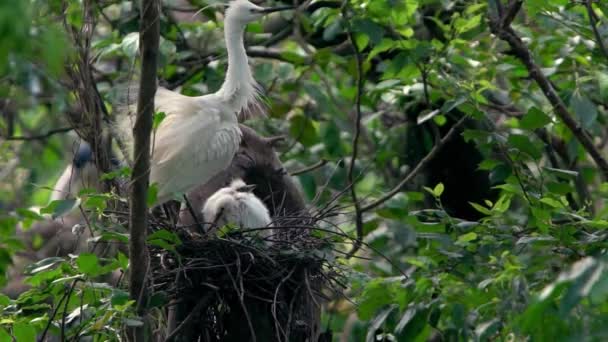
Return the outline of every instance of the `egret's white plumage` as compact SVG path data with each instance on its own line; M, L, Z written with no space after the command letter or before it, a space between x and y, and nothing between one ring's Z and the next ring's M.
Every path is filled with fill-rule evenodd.
M258 6L246 0L236 0L231 2L226 12L224 31L228 56L228 67L225 80L220 89L215 93L191 98L163 88L158 89L154 100L157 112L164 112L166 116L156 130L151 160L150 183L158 183L157 205L171 199L172 193L185 193L196 186L206 182L215 175L228 167L240 144L241 134L238 124L237 115L242 111L257 105L259 96L257 85L251 73L243 41L245 26L249 23L272 11ZM132 152L132 140L131 130L134 119L120 118L117 130Z
M244 229L259 228L271 226L271 219L267 208L262 201L249 190L247 185L240 179L235 179L229 186L221 189L208 198L203 208L202 212L205 222L212 223L220 227L228 224L232 224ZM269 235L269 229L261 235Z

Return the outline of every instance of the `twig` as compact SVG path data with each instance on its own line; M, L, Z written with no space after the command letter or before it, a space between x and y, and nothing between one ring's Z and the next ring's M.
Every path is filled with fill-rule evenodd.
M201 234L205 234L205 231L203 225L200 221L195 211L186 194L184 194L183 197L186 203L187 208L190 214L195 222L201 233Z
M286 335L286 334L283 330L280 324L280 321L277 315L277 300L278 294L282 285L290 278L295 271L295 266L285 277L281 279L275 290L273 301L271 308L272 314L275 320L275 324L277 341L281 341L280 334Z
M246 318L247 322L251 335L251 341L255 342L257 341L255 331L248 311L244 301L244 293L237 288L236 280L234 278L228 266L217 253L219 259L222 260L223 266L225 268L228 275L239 298L239 302ZM240 260L239 258L236 265L240 268ZM238 259L238 254L237 257Z
M345 20L348 36L355 56L357 68L356 82L357 90L355 100L356 117L355 124L355 130L352 142L352 154L348 172L348 178L351 196L355 210L355 221L357 238L353 247L346 257L347 259L353 256L360 248L363 237L363 223L362 212L355 188L354 175L355 166L358 153L358 142L361 131L361 100L363 88L363 77L362 60L361 55L356 45L356 41L349 20L347 10L348 0L345 0L341 8L342 14Z
M66 301L64 303L62 318L61 327L60 339L61 341L65 341L65 322L67 313L67 309L69 302L69 300L79 279L75 279L72 283L67 295Z
M590 0L586 0L585 5L587 9L588 14L590 23L598 44L602 53L607 60L608 58L608 51L597 28L597 20L596 16L592 7L592 1Z
M365 212L371 210L379 206L400 192L407 183L423 169L427 166L430 161L436 156L443 147L456 133L466 120L468 116L463 116L459 121L455 123L447 133L416 166L416 167L409 172L393 189L375 201L360 208L362 212Z
M321 160L309 166L290 172L290 176L295 176L303 174L317 169L322 167L328 163L328 160L324 159L321 159Z
M555 112L594 160L601 172L604 179L608 181L608 161L602 156L600 152L595 146L591 137L579 123L575 119L559 96L548 78L542 72L534 60L531 52L510 25L504 26L502 24L508 22L509 15L515 15L508 11L504 18L498 18L491 16L490 21L490 25L491 31L501 39L508 43L511 48L512 53L526 66L531 78L535 80L543 92L545 96L552 105ZM510 9L519 10L522 0L516 0L512 5Z
M199 313L209 300L216 292L207 292L204 296L195 306L185 319L178 325L176 329L171 332L169 336L165 340L165 342L172 341L176 337L177 337L180 332L184 327L188 326L195 316Z
M61 128L50 130L45 133L39 135L29 136L14 136L2 137L2 139L9 141L25 141L40 140L44 140L56 134L65 133L74 130L74 128L72 127L65 127Z
M53 320L57 314L61 305L62 305L63 301L67 299L68 295L71 292L67 289L64 294L59 301L53 312L49 318L46 325L44 330L38 339L39 342L45 341L48 331L53 321Z
M248 56L258 58L263 58L276 60L296 65L308 65L312 62L310 58L304 57L303 56L302 61L298 61L285 57L287 55L282 51L277 49L252 46L252 47L247 48L246 52Z

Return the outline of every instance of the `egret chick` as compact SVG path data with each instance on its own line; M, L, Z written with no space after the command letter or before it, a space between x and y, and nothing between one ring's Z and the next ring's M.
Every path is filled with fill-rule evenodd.
M208 198L202 210L203 217L206 222L210 222L220 227L229 224L233 224L243 229L261 228L271 226L271 220L268 209L260 199L251 192L255 186L245 184L241 179L234 179L229 186L221 189ZM266 230L261 234L265 236L270 235L270 230Z
M228 59L228 66L225 80L217 92L202 96L190 97L162 88L158 89L154 100L156 112L164 112L166 116L157 129L153 138L154 144L151 159L150 182L157 183L158 188L156 204L161 204L171 199L174 193L186 193L198 185L203 184L229 166L240 144L241 132L238 126L237 116L241 111L250 109L258 105L259 94L258 86L251 73L243 39L246 25L260 18L265 14L292 7L263 8L245 0L235 0L230 3L225 16L224 30ZM131 134L132 120L126 119L120 120L117 130L132 152L133 139Z
M93 152L90 145L87 142L81 141L71 163L66 168L58 180L53 188L50 201L67 199L76 197L80 191L85 188L99 188L99 172L94 162Z

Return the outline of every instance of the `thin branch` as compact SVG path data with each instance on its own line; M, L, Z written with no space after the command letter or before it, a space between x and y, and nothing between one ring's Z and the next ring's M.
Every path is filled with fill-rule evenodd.
M74 290L77 283L78 283L79 279L75 279L72 283L68 292L66 300L64 304L61 323L60 340L65 342L65 328L67 312L69 301L70 298Z
M509 5L504 16L502 16L501 24L503 28L509 27L515 18L521 7L523 3L523 0L511 0ZM499 3L500 0L498 0Z
M362 58L357 46L356 42L348 16L348 0L345 0L341 8L342 14L345 20L348 35L356 61L356 84L357 90L355 100L356 119L355 120L355 129L352 144L352 154L348 172L348 179L352 201L355 209L355 221L357 238L353 247L346 257L347 259L351 257L360 249L363 237L363 217L355 187L354 173L358 152L358 143L361 132L361 121L362 117L361 108L361 100L364 82L363 75Z
M321 160L309 166L290 172L290 176L295 176L303 174L317 169L322 167L328 163L328 160L324 159L321 159Z
M511 48L512 53L525 65L532 79L534 79L543 92L545 96L552 105L554 110L557 115L569 129L593 159L600 170L604 179L608 181L608 161L602 156L600 151L595 146L591 137L585 130L575 119L559 96L548 78L544 75L539 67L535 62L531 52L514 30L509 26L503 27L502 23L507 22L502 18L494 18L490 16L490 25L491 31L501 39L508 43ZM509 11L504 18L511 15ZM514 8L519 9L516 5ZM520 0L515 3L522 1Z
M590 23L598 44L602 53L607 60L608 58L608 50L605 45L603 41L599 31L597 27L597 18L592 7L592 1L590 0L586 0L585 5L587 9L588 14Z
M41 140L45 140L52 136L56 134L65 133L74 130L74 128L72 127L64 127L62 128L61 128L50 130L45 133L39 135L29 136L16 136L0 137L1 138L8 141L26 141Z
M289 55L280 50L272 48L265 48L257 46L253 46L248 48L247 48L246 52L249 57L260 58L272 59L296 65L306 65L311 64L311 59L306 57L302 57L302 61L298 61L291 58L285 57Z
M131 181L130 202L130 217L129 221L130 231L129 247L130 261L130 279L129 286L131 298L136 301L137 314L143 318L144 323L143 327L134 327L131 331L133 341L144 342L147 326L146 322L147 286L146 282L149 263L149 259L146 242L148 222L147 203L147 195L149 183L150 163L150 145L156 88L156 79L160 33L159 13L160 5L158 0L142 0L141 4L140 39L141 67L141 76L138 97L136 122L133 128L134 146L134 163Z
M405 177L405 178L398 183L393 189L375 201L360 208L362 212L365 212L371 210L379 206L400 192L401 192L405 185L418 174L421 170L425 168L429 163L440 151L447 142L449 142L464 123L466 120L467 116L463 116L459 121L454 124L448 132L431 150Z
M72 292L73 287L76 282L82 280L80 279L75 279L70 289L66 289L64 294L60 299L51 315L48 320L44 330L38 339L39 342L45 341L47 333L63 302L65 300L69 301L69 297Z

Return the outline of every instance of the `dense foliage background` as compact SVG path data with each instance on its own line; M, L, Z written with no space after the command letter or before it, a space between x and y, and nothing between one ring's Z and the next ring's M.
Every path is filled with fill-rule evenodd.
M608 52L608 3L602 1L526 0L513 21L502 20L524 43L541 73L532 72L517 49L503 40L501 22L494 28L490 20L505 19L520 1L396 0L311 1L296 11L280 13L248 27L247 44L258 82L262 85L268 105L268 116L247 122L264 135L285 134L289 139L278 151L289 172L315 165L319 166L296 176L311 206L321 207L339 193L342 210L331 222L355 238L357 217L362 218L363 245L354 259L338 258L347 273L345 296L336 296L323 307L323 325L338 341L384 340L605 340L608 336L608 258L606 254L608 173L581 143L581 135L589 138L596 153L607 158ZM31 206L47 207L51 187L71 159L75 136L69 113L84 112L73 85L73 70L82 70L82 52L110 117L118 88L137 69L139 4L131 1L42 0L4 0L0 4L0 269L7 272L18 250L28 247L16 238L16 227L26 228L43 219ZM117 340L124 325L140 325L126 291L118 285L98 281L100 275L128 268L124 253L110 259L83 253L41 260L28 268L27 282L35 287L14 301L0 294L0 341L32 341L46 330L68 338L90 334L98 340ZM160 84L195 96L217 90L226 69L221 1L162 1ZM568 127L539 84L539 74L553 87L578 127ZM98 213L96 222L102 222L107 194L85 194L82 208ZM125 227L97 227L116 239L125 238ZM42 211L60 215L70 203L54 203ZM353 137L359 124L358 153L352 175ZM355 209L348 187L352 179L359 206ZM342 251L351 250L352 240L346 239L337 244ZM73 324L64 332L62 322Z

